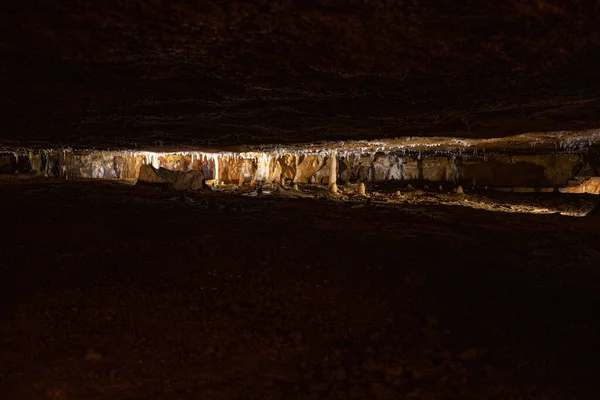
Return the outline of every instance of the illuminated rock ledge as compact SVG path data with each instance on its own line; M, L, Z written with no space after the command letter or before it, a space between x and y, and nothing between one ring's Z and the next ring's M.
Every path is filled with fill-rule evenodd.
M90 150L48 149L6 150L0 153L0 173L25 177L48 177L68 179L113 179L136 180L143 164L175 171L201 170L206 179L224 183L242 184L246 183L321 184L356 182L381 183L393 181L447 183L455 185L486 186L509 191L558 191L599 194L600 156L590 149L598 142L599 130L567 134L561 133L520 135L506 139L463 140L452 138L407 138L374 142L331 143L322 145L293 146L288 148L268 147L249 149L238 148L220 152L188 150L179 151L135 150ZM331 154L335 154L335 167L331 168ZM336 171L335 179L330 179L332 169Z

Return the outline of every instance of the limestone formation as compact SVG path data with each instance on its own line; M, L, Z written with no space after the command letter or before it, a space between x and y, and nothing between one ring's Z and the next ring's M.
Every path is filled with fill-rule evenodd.
M337 158L337 153L334 149L334 151L332 151L329 160L329 187L331 192L336 193L337 193L336 176L337 178L337 163L336 156Z
M358 193L363 196L366 195L366 189L365 184L361 182L359 185Z
M462 186L460 185L459 184L455 190L455 193L458 194L464 194L464 191Z
M161 167L156 170L159 177L161 177L165 182L172 183L175 181L180 173L181 172L177 171L170 170L166 168Z
M178 172L175 179L170 187L175 190L202 190L206 188L205 180L204 175L201 171L194 170L186 172Z
M494 187L567 188L565 192L588 193L600 193L599 168L596 162L581 154L546 154L510 155L497 154L475 155L429 155L395 151L382 151L370 152L358 151L305 153L292 151L287 152L273 151L242 153L214 153L198 152L168 153L97 151L74 151L45 150L0 154L0 173L39 171L42 175L76 179L137 179L141 171L144 175L140 181L160 181L150 170L142 171L142 165L152 165L158 177L172 183L174 177L168 175L172 172L201 171L206 179L217 179L223 183L228 184L261 180L267 184L284 182L324 184L358 182L416 181L420 183L438 184L471 182L482 188L489 185Z
M596 194L600 194L600 177L594 176L596 177L591 177L584 180L580 179L583 182L579 183L574 182L572 183L564 189L564 192L569 193L583 193Z
M158 171L150 165L145 164L141 166L137 183L140 184L163 184L168 183L162 177L158 175Z
M168 185L175 190L201 190L207 187L206 186L204 175L202 171L194 170L186 172L173 171L163 168L155 169L152 165L141 165L138 180L138 184Z

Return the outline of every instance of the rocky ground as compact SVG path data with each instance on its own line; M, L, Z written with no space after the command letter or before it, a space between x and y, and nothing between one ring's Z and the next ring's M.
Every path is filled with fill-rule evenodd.
M0 186L3 238L0 242L0 394L5 399L452 399L596 399L600 384L598 380L600 281L597 221L567 216L506 213L430 203L384 204L375 197L371 204L329 199L234 196L216 192L194 195L102 182L4 181ZM576 205L581 196L561 195Z

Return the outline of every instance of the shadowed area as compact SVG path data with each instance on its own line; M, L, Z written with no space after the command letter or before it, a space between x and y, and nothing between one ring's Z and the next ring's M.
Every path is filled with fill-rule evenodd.
M314 142L318 140L370 139L409 136L502 137L521 133L598 127L599 110L597 82L600 8L592 1L514 0L503 2L475 1L430 3L417 1L230 1L226 2L169 0L104 2L100 1L9 0L4 6L0 28L2 106L6 116L0 129L3 142L48 145L133 148L143 145L216 145Z
M532 398L563 399L594 399L599 388L595 371L600 323L594 310L599 306L598 231L594 219L546 215L508 214L456 207L414 204L401 207L303 199L280 201L267 198L225 197L215 194L176 196L166 191L108 183L64 183L44 181L2 184L0 202L6 212L3 222L0 339L3 357L0 369L2 397L12 399L77 399L188 398L192 399L273 398L352 398L393 399L405 397L451 399L468 395L474 398L504 399L525 393Z

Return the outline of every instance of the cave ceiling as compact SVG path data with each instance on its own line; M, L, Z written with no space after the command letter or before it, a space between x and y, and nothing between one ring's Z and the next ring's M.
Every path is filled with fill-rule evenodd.
M495 1L296 1L70 0L7 0L0 18L1 90L0 105L4 111L0 132L0 144L5 146L107 148L186 147L219 147L274 144L295 145L324 141L387 140L403 137L489 139L507 138L528 133L553 132L582 131L599 128L600 7L596 1L521 0Z

